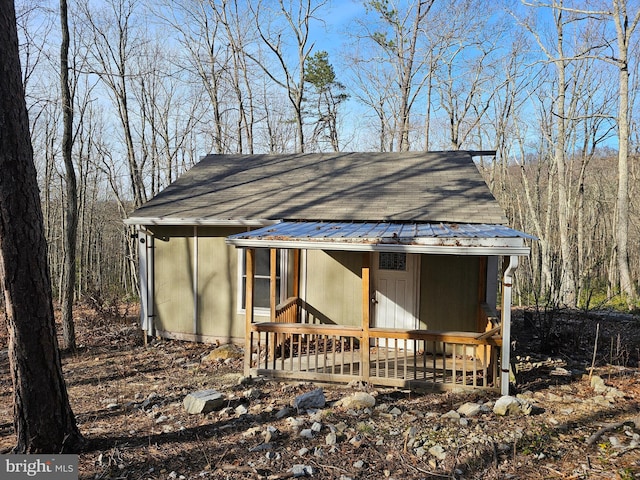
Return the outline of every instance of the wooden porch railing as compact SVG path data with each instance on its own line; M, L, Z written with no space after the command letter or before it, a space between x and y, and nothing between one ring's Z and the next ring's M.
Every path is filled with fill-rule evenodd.
M299 297L290 297L280 304L276 306L275 315L275 319L274 319L276 323L299 323L300 302L301 304Z
M363 345L363 328L357 327L286 322L282 323L252 323L250 335L251 343L245 354L251 356L250 368L246 375L265 375L269 377L332 382L348 382L352 380L361 380L376 385L411 387L418 385L427 386L436 390L449 389L455 387L498 388L499 377L497 371L499 348L487 348L501 346L501 340L497 336L470 332L440 332L424 330L403 330L372 328L368 329L369 345Z

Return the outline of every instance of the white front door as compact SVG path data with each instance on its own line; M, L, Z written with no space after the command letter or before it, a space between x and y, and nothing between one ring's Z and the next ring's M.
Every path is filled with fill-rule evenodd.
M419 256L414 254L381 252L374 254L373 263L374 296L373 301L373 326L380 328L390 328L410 330L418 327L417 313L418 309L418 264Z

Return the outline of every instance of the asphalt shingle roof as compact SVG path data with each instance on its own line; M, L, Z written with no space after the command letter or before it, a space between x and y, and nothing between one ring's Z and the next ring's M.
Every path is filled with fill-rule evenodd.
M297 220L475 223L506 224L507 219L477 169L468 151L446 152L285 154L275 155L209 155L130 216L129 223L177 222L210 223L233 220Z

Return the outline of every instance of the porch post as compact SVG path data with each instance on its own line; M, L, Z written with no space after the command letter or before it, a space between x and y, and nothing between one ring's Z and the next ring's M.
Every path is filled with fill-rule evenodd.
M293 252L293 277L292 294L295 298L300 296L300 249L294 249Z
M502 303L502 319L501 323L502 329L501 375L500 383L502 395L509 395L510 352L511 336L511 311L512 291L513 275L518 266L519 261L518 256L511 255L509 265L504 273L503 280Z
M251 329L254 319L254 286L255 264L255 249L246 249L245 253L246 261L245 305L246 314L245 331L245 344L244 373L245 376L249 376L251 367L252 349L252 339L253 333Z
M369 335L370 321L370 312L371 298L370 291L371 287L370 280L370 252L363 252L362 259L362 335L360 348L361 352L361 374L362 380L368 382L370 374L370 339Z

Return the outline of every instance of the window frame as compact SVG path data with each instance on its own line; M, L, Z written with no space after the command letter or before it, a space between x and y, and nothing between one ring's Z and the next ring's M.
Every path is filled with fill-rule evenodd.
M242 314L246 314L246 309L243 300L245 296L246 278L246 248L239 248L238 253L237 284L237 292L236 299L237 313ZM288 250L284 249L276 249L279 256L279 275L276 276L276 281L279 281L279 296L277 303L283 302L288 296ZM260 316L270 316L270 306L258 306L254 305L254 314ZM270 280L270 276L256 275L255 278L267 279ZM257 248L254 250L266 250L270 254L271 248L266 247L262 248Z

